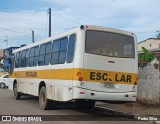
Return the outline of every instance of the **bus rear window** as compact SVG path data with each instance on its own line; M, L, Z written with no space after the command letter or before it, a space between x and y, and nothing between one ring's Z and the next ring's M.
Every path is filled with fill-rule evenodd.
M87 53L99 55L112 57L127 58L133 58L135 57L135 53L134 38L130 36L116 33L100 31L95 31L90 30L86 31L86 37L85 52Z

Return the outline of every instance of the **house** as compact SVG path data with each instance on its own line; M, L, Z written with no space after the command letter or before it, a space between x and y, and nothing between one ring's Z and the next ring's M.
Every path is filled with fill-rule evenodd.
M138 43L138 52L141 52L142 51L142 47L144 47L148 50L150 51L151 50L156 49L160 49L160 39L156 38L149 38L145 40Z

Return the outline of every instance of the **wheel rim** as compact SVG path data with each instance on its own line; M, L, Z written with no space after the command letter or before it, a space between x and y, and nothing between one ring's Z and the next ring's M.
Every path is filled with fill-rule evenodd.
M42 107L45 103L45 95L42 91L41 93L40 100Z
M14 88L14 96L18 95L17 94L17 85L15 83Z

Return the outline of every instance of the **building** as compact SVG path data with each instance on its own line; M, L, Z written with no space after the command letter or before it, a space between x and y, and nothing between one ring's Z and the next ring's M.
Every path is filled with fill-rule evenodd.
M142 47L144 47L148 50L151 51L149 50L158 49L160 48L160 39L154 38L149 38L145 40L138 43L138 50L139 52L142 51Z
M4 59L6 59L10 58L13 54L11 53L16 49L20 47L10 47L5 49L4 50Z
M12 52L16 49L20 47L10 47L5 49L4 50L4 65L2 66L6 67L10 64L9 61L9 59L11 59L13 55Z
M0 49L0 59L1 61L4 57L3 49Z

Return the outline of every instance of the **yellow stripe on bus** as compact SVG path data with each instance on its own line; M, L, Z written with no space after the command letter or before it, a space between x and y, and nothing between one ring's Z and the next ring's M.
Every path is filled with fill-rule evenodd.
M34 70L20 71L14 72L11 76L11 78L25 78L42 79L49 79L66 80L79 80L80 77L83 81L96 82L110 82L118 84L134 84L137 80L137 74L135 73L118 72L114 72L101 70L81 69L83 68L81 68L76 68L72 69L59 69L41 70Z

